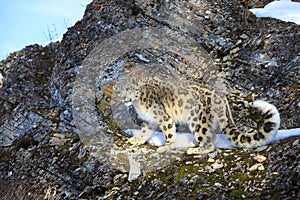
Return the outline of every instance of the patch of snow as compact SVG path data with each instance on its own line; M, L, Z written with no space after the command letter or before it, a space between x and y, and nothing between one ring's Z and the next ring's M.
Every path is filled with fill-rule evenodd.
M300 128L294 128L296 129L283 130L279 130L275 136L275 138L271 141L274 142L285 139L290 137L299 136L300 134Z
M0 87L1 89L5 80L5 76L0 72Z
M270 3L263 8L254 8L249 10L258 17L269 17L278 19L284 21L289 22L293 22L299 24L300 24L300 3L296 2L292 2L291 0L282 0L278 1L275 1Z
M150 60L146 58L141 54L136 53L135 55L139 58L138 59L146 63L149 63L150 61Z
M191 142L195 141L193 134L189 133L176 133L175 147L180 148L187 148ZM298 136L300 136L300 128L294 128L296 129L283 130L279 130L275 136L271 143L291 137ZM216 148L225 149L232 149L237 147L223 134L216 134L216 138L215 145ZM164 136L162 132L155 132L148 141L151 145L159 146L163 146L165 145L165 141ZM132 134L136 137L138 137L141 132L141 130L135 129L130 129L130 131L135 134Z

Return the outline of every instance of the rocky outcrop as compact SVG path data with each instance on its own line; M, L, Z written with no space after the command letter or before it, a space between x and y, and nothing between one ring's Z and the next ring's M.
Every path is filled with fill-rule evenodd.
M155 148L147 146L137 157L129 157L123 150L129 146L119 129L124 123L116 116L124 111L115 102L113 91L116 84L133 72L141 77L151 74L172 73L184 78L207 83L210 77L214 77L215 88L219 88L221 93L231 92L230 99L237 122L245 122L236 103L240 100L265 99L276 105L281 113L282 129L300 127L299 52L299 25L272 19L257 19L240 2L233 0L211 2L204 0L195 2L183 1L117 1L96 0L88 5L83 19L70 28L59 44L51 44L45 47L34 45L12 54L0 64L0 69L6 73L7 77L1 89L0 128L0 180L5 186L0 189L1 196L5 199L24 198L70 199L91 198L132 199L217 198L256 198L261 197L294 199L299 197L299 137L254 150L218 150L206 157L196 158L185 154L153 160ZM139 163L140 170L134 180L131 178L133 167Z

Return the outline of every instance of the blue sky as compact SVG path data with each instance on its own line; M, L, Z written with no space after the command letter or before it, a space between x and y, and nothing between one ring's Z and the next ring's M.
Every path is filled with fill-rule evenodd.
M73 26L78 20L82 19L85 10L85 6L93 0L1 0L0 7L0 60L4 59L11 53L23 49L25 46L33 44L38 44L42 45L50 41L50 35L52 40L61 39L63 35L67 30L67 28ZM291 2L290 0L279 0L281 1L276 1L268 5L263 9L252 9L251 11L259 17L272 17L288 21L293 21L300 24L300 3Z
M85 10L85 6L93 0L6 0L2 0L0 4L0 60L4 59L11 53L23 49L25 46L33 44L44 44L50 40L49 34L52 39L61 39L63 34L67 31L67 28L73 26L78 20L82 19Z

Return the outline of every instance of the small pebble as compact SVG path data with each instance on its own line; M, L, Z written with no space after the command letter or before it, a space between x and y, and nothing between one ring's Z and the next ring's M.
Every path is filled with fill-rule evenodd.
M258 155L254 157L254 161L255 160L260 163L264 162L267 158L265 156L261 155Z

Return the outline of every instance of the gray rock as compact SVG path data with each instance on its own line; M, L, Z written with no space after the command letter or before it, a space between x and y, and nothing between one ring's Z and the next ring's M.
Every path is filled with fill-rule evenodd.
M6 73L7 77L1 89L0 128L1 145L0 150L0 180L3 186L0 190L1 197L5 199L65 199L91 198L106 199L200 199L264 198L299 199L299 143L296 137L258 150L268 158L258 170L248 171L258 165L252 155L258 152L254 150L218 150L218 154L210 155L216 162L210 163L205 156L197 158L178 153L161 154L155 153L155 148L147 145L134 155L134 163L128 159L128 154L124 149L130 149L119 127L132 126L138 122L130 119L131 114L117 105L118 99L114 95L114 86L127 79L129 74L150 75L173 76L212 83L222 93L233 91L229 99L234 109L234 117L239 125L248 121L240 115L242 106L238 101L256 98L269 100L280 109L282 121L282 128L294 128L300 126L299 114L299 34L299 26L272 19L257 19L237 1L229 0L213 2L205 1L110 1L103 0L90 3L82 20L68 30L60 44L52 44L48 47L30 46L19 52L14 53L0 63L0 69ZM59 136L64 139L55 145L51 144L51 138Z

